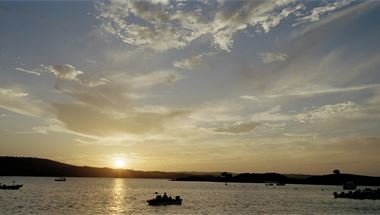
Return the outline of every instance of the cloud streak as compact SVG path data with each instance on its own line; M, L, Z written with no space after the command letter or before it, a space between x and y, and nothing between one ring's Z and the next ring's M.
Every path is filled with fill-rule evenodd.
M283 53L271 53L267 52L269 53L260 53L259 55L264 63L270 63L278 61L286 61L287 55Z
M201 66L204 62L204 59L205 57L214 55L216 53L211 52L210 53L206 53L198 55L188 58L179 61L175 61L173 64L174 67L177 68L190 71L196 69L196 68Z
M20 71L25 73L34 75L38 76L42 75L40 73L35 71L23 69L23 68L16 67L15 70Z
M0 88L0 107L9 111L28 116L32 116L36 117L40 115L42 111L38 105L37 105L27 97L28 93L22 91L17 89L8 89Z
M260 123L254 122L236 122L231 125L213 129L214 132L218 133L237 134L247 133L250 132L256 128L259 124Z
M294 23L293 26L310 22L314 22L319 21L321 16L329 12L337 10L349 5L354 1L352 0L340 0L330 3L329 2L325 5L318 7L316 7L311 10L310 14L302 17L298 19L298 22Z
M260 96L244 95L239 96L239 98L247 100L262 101L262 100L273 99L284 97L289 97L293 96L298 97L296 96L303 97L309 97L322 94L344 93L349 93L349 92L365 90L371 89L375 89L380 87L380 84L369 84L367 85L353 86L349 87L339 88L323 88L311 90L309 89L294 89L290 91L279 94L272 94Z

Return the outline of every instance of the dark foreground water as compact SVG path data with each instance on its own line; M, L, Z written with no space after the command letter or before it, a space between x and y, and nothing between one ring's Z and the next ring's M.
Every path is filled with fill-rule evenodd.
M75 178L67 178L67 182L54 182L54 178L26 177L0 177L0 182L9 183L13 181L24 184L23 188L19 190L0 190L0 214L84 214L380 214L380 200L368 200L334 199L332 193L336 191L341 191L341 187L335 186L288 185L282 187L269 187L262 184L250 184L230 183L226 187L224 183L194 182L176 182L164 180L138 179ZM184 200L182 206L148 206L146 200L153 197L154 192L166 192L170 195L180 195Z

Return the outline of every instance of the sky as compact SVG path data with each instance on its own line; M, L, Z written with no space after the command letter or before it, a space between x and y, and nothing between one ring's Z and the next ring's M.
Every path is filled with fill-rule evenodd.
M284 173L327 174L338 168L342 172L380 176L380 70L380 3L376 1L296 1L292 0L266 1L199 0L189 1L156 0L148 1L0 1L0 156L42 157L72 164L105 167L119 167L140 170L184 171L277 172Z

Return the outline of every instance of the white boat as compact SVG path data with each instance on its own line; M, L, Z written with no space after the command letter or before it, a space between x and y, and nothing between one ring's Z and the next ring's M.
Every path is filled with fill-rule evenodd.
M66 178L64 177L60 177L58 178L53 179L56 181L62 182L66 181Z

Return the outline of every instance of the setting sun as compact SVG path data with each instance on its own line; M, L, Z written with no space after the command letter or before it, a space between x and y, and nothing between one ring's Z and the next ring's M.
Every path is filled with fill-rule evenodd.
M120 168L118 169L125 168L127 165L126 159L121 157L118 157L114 159L113 164L115 168Z

